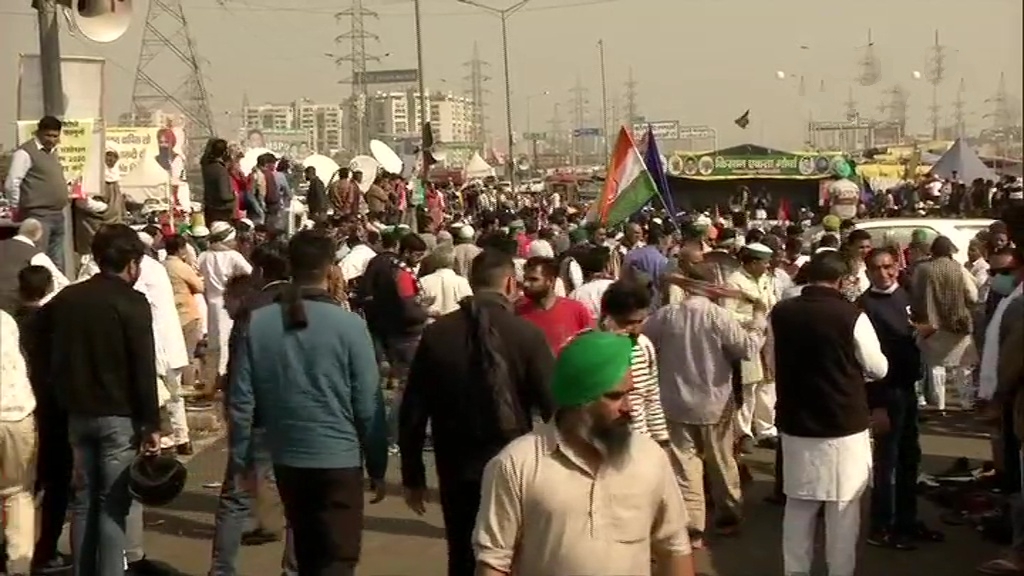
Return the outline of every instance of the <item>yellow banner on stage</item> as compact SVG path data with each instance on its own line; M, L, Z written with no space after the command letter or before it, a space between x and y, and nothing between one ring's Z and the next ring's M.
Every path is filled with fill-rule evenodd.
M82 182L87 164L97 164L100 151L95 149L93 136L95 121L90 118L80 120L63 120L63 126L60 143L57 149L57 153L64 170L65 180L71 182ZM26 142L33 139L37 125L37 121L18 121L18 142Z

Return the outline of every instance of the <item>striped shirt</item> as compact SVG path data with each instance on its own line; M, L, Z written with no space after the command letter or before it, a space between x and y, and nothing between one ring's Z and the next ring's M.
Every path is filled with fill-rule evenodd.
M631 373L634 387L630 394L632 423L631 427L633 431L650 437L658 442L669 442L668 429L660 398L658 370L654 345L647 337L641 334L633 348L631 363Z

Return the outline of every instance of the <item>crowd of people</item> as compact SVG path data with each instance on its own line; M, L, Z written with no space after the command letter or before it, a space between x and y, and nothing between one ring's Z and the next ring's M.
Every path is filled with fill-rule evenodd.
M972 242L962 264L949 237L892 247L832 215L822 219L823 233L809 242L800 224L751 227L743 219L676 218L649 208L612 227L587 219L586 207L551 201L522 207L484 190L475 202L452 207L435 198L418 207L406 202L398 177L382 177L373 193L359 194L350 174L336 175L329 190L310 170L310 222L290 237L272 209L253 220L231 182L229 146L215 139L204 160L204 176L227 185L206 208L206 223L174 229L154 225L138 231L114 220L98 225L73 283L47 251L46 222L25 212L18 237L0 243L0 494L4 500L7 573L19 576L74 568L80 576L175 573L144 556L141 504L128 492L127 471L138 452L192 454L185 396L224 400L229 454L215 519L210 576L233 575L241 544L286 540L282 574L353 575L359 560L367 477L373 504L385 499L387 465L398 460L407 507L422 515L428 505L426 451L433 451L451 575L696 574L692 551L743 531L745 456L759 446L776 452L774 502L785 506L782 553L786 575L810 574L818 516L823 515L829 574L854 575L863 495L871 499L866 541L875 546L907 551L944 537L917 517L915 488L920 460L918 413L922 398L944 411L947 385L963 407L1001 420L993 458L1008 490L1019 492L1024 370L1024 212L1016 205ZM46 159L36 153L20 188L23 200L55 183ZM978 568L988 574L1024 574L1024 548L1019 541L1005 556ZM60 557L56 544L70 510L72 558ZM41 122L37 138L22 148L46 151L50 126ZM271 157L259 168L265 187L273 177ZM34 499L43 494L37 530Z

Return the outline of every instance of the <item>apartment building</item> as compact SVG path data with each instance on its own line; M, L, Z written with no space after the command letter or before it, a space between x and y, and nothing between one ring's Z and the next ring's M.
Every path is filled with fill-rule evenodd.
M242 111L242 124L246 130L287 131L301 130L309 133L309 140L312 149L321 154L330 154L342 148L342 135L343 107L339 104L317 104L304 99L290 103L278 104L244 105Z
M406 91L378 92L369 96L367 110L367 124L371 137L405 137L418 135L422 122L418 91ZM434 92L429 94L427 103L430 113L430 119L436 139L443 142L458 143L471 141L475 126L473 102L471 98L451 93Z

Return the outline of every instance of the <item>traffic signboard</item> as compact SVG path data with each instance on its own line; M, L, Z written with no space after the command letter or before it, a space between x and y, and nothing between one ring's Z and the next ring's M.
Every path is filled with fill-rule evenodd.
M599 128L579 128L573 130L573 137L601 136L602 130Z
M523 134L524 139L529 141L538 140L544 140L547 138L547 134L544 132L528 132Z

